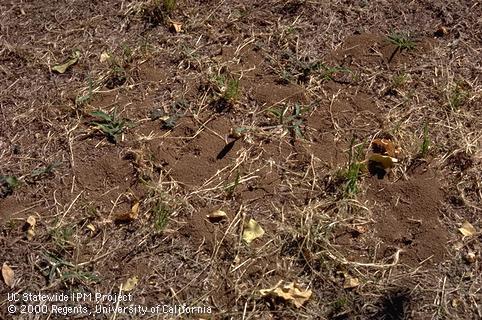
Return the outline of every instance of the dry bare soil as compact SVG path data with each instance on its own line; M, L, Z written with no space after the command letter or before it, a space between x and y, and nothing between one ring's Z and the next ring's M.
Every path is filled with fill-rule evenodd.
M482 227L481 79L482 3L474 1L304 1L300 0L230 1L1 1L0 6L0 262L4 266L0 294L0 313L4 319L157 319L482 319L481 233ZM178 315L78 314L8 314L7 293L117 293L132 293L133 302L120 302L117 306L166 304L208 307L211 313ZM400 147L395 166L389 170L368 166L366 159L378 138ZM261 293L279 283L292 283L310 298L297 305L291 300ZM249 244L242 237L251 218L266 232ZM214 210L223 210L227 217L207 218ZM73 62L63 74L56 68L66 62ZM83 301L90 308L96 303Z

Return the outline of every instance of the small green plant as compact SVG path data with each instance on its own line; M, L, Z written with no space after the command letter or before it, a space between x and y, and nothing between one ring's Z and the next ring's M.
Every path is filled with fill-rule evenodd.
M430 144L429 132L427 123L425 123L423 133L423 137L420 153L423 158L428 152Z
M416 45L416 42L411 39L408 34L400 33L393 33L389 35L388 34L388 38L389 42L395 45L399 51L406 50L411 50L415 49Z
M34 179L34 180L39 179L44 176L51 174L55 168L59 166L61 163L60 161L56 161L44 167L42 167L35 169L31 172L30 177Z
M82 95L78 95L75 99L75 103L76 107L81 107L91 101L91 100L93 96L93 82L91 78L89 76L88 83L88 90L86 94Z
M353 137L350 144L350 148L348 152L348 165L347 169L343 173L345 181L345 195L352 196L358 192L358 181L363 169L364 169L365 164L359 160L363 154L364 143L360 144L355 148L354 144L355 138Z
M291 110L290 106L286 106L282 109L276 108L272 109L268 109L268 112L272 114L276 118L280 125L285 126L290 132L294 138L299 138L303 139L303 136L301 127L303 123L302 115L305 111L299 103L295 103L290 114L287 113Z
M464 104L467 99L468 93L461 86L457 84L453 90L451 90L448 96L448 100L449 106L452 110L457 110Z
M100 110L94 111L89 114L96 117L100 120L91 122L91 125L105 134L110 142L116 143L118 135L122 133L125 129L127 125L125 119L119 119L116 115L115 109L110 115Z
M163 0L163 6L166 11L166 12L170 13L175 10L176 6L176 0Z
M20 182L15 176L6 176L0 175L0 198L3 198L13 193L13 190L19 186Z
M160 201L158 201L152 210L154 217L154 225L155 229L159 232L163 231L164 229L167 225L169 221L169 218L171 214L171 210L169 206L164 203Z
M352 72L347 68L342 66L338 66L330 67L323 64L322 67L323 71L322 72L322 79L325 81L333 81L334 79L335 74L340 73L347 73Z
M392 82L392 88L399 88L408 81L408 75L405 73L401 73L393 77Z
M66 249L73 246L72 239L75 232L76 231L72 228L67 226L68 227L59 227L52 229L49 233L51 238L53 242L58 248L62 249Z
M238 185L239 185L241 176L239 171L237 171L234 182L230 183L225 187L225 191L226 191L228 197L232 197Z
M48 266L41 270L44 276L48 278L48 283L51 284L56 280L57 275L61 281L68 281L72 282L76 281L94 283L98 282L100 280L98 276L91 272L82 271L79 267L63 259L57 254L48 251L43 254Z
M225 101L230 103L235 101L239 94L239 80L232 77L228 75L222 75L222 74L215 77L214 81L216 85L216 90L221 94L221 98Z

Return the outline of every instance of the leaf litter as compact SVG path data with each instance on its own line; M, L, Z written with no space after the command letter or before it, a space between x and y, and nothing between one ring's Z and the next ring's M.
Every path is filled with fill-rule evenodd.
M261 289L260 293L262 297L276 297L281 299L292 303L298 308L302 307L304 303L308 301L312 295L312 291L310 289L306 290L302 289L294 282L286 283L281 279L274 287L267 289Z

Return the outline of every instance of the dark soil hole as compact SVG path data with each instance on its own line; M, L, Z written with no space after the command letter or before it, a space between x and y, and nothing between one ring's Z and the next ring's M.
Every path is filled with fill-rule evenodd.
M408 310L410 306L410 293L408 289L398 289L393 291L389 291L386 296L381 299L380 304L380 309L376 315L371 319L399 320L403 320L408 319Z
M164 13L161 8L161 6L153 6L149 8L147 8L144 10L142 18L147 28L154 28L160 25L164 22Z
M218 154L216 158L219 160L224 158L229 152L233 147L236 141L237 140L234 140L225 145L225 146Z
M229 101L223 98L221 98L211 103L214 109L217 113L229 112L230 111L232 107L232 103Z
M114 88L122 86L126 81L127 80L126 77L117 75L114 75L107 79L106 83L105 84L108 89L114 89Z
M383 179L386 175L387 173L384 167L379 163L375 161L370 161L372 160L368 161L368 169L369 173L373 176L375 176L379 179Z
M472 156L465 152L466 151L461 151L449 157L448 160L449 165L454 169L457 169L461 171L464 171L471 167L472 167L473 163Z

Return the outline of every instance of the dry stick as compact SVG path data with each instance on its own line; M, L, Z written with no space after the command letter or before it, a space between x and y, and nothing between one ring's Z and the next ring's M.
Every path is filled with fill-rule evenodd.
M339 258L333 255L331 252L327 251L328 255L334 260L338 261L342 264L347 264L351 265L367 267L380 268L387 268L392 267L398 264L399 260L399 254L405 250L400 249L396 249L398 250L392 255L393 259L393 262L389 264L366 263L363 263L348 261L344 258Z
M63 220L66 216L67 214L71 209L75 203L84 191L82 190L71 203L67 209L64 213L59 221L56 226L56 228L60 226Z
M114 320L115 320L117 315L117 311L119 307L120 301L120 299L117 299L116 308L116 310L115 310L111 319ZM121 283L119 287L119 290L118 297L121 295L122 291L123 284Z

